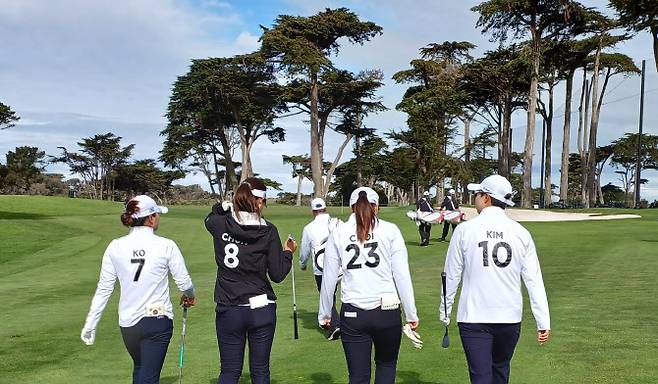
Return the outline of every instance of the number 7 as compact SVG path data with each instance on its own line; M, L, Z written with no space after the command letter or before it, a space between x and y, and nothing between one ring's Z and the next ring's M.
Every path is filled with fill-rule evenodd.
M134 282L138 281L139 278L143 267L145 262L145 259L141 258L139 259L131 259L131 263L134 264L138 263L139 265L137 269L133 280Z

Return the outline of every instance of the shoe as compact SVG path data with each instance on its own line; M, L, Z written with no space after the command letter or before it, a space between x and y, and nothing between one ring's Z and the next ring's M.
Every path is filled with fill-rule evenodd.
M444 242L447 240L444 238L440 238L439 240L440 242Z
M426 247L430 245L427 243L422 243L421 242L420 247Z
M331 333L327 339L329 341L334 341L339 339L341 334L340 328L338 327L331 332Z

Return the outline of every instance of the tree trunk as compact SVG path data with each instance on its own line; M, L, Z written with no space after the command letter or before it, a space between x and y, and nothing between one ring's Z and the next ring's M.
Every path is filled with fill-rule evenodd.
M587 206L587 176L588 174L587 169L588 135L589 131L588 122L589 110L590 106L589 102L591 94L591 85L587 80L585 83L585 88L584 107L582 116L583 122L582 138L579 137L579 142L583 144L580 148L581 172L581 202L583 206ZM586 76L586 71L583 75Z
M655 26L651 27L651 35L653 38L653 60L655 61L656 65L656 72L658 72L658 26Z
M511 95L507 95L504 101L502 117L502 132L501 136L502 152L501 159L499 159L499 174L509 179L511 175L511 145L510 147L511 131L512 105L512 99Z
M544 196L543 207L550 207L552 200L552 180L551 176L552 152L552 129L554 94L554 85L549 85L549 108L546 124L545 152L544 173Z
M318 103L319 99L318 92L318 76L316 72L312 72L310 75L311 90L310 91L310 117L311 127L310 131L311 137L311 142L310 155L312 180L314 185L313 191L315 197L323 197L323 159L321 151L318 118Z
M300 173L298 176L297 192L296 205L297 206L301 206L301 190L303 178L303 175Z
M345 147L352 139L352 135L349 133L343 143L339 146L338 152L334 161L331 165L327 172L325 181L324 186L322 189L322 194L318 197L326 198L333 174L339 162Z
M568 199L568 184L570 144L570 133L571 111L571 106L575 71L571 71L568 75L566 79L565 113L564 119L563 132L562 154L561 159L561 166L560 170L561 174L560 183L560 200L562 203L566 203Z
M250 153L253 145L253 141L249 142L241 143L242 157L242 161L240 182L242 182L249 177L253 177L254 174L252 164Z
M600 37L596 53L593 73L592 78L592 113L590 125L587 165L588 174L587 179L587 208L594 207L596 203L595 176L596 166L596 140L599 116L598 111L598 87L601 45L601 39Z
M222 151L225 162L226 180L226 184L225 193L234 192L236 189L238 184L237 179L235 168L230 154L231 152L231 148L226 135L222 130L218 135L219 140L222 147ZM217 154L215 149L213 149L213 154L215 162L216 175L219 175L219 171L217 163Z
M532 44L532 58L533 64L529 93L527 117L527 128L524 149L523 178L523 190L521 198L521 207L530 209L532 200L532 168L535 133L538 83L538 77L540 62L540 39L535 28L531 28L533 41Z
M356 178L357 188L363 186L362 175L362 169L361 146L361 142L360 137L358 134L355 138L356 160L356 165L357 171Z

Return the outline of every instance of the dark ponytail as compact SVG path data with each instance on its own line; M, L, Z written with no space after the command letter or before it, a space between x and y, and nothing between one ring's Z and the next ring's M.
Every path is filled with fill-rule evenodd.
M138 200L130 200L126 205L125 212L121 216L121 221L124 226L130 227L143 226L148 216L136 219L131 216L139 211L138 204Z
M256 189L264 191L267 189L265 185L259 178L251 177L246 179L241 183L236 191L233 201L233 209L238 217L240 211L255 213L260 217L262 208L259 208L258 201L259 197L254 196L251 189Z
M360 243L364 243L366 240L369 233L373 230L377 220L376 211L376 205L368 202L366 191L361 191L356 202L352 207L352 209L355 215L357 226L357 237Z

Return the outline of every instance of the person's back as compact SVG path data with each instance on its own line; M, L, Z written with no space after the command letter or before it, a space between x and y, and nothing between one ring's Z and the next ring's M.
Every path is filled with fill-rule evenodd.
M339 223L339 219L333 218L327 213L320 213L315 216L313 220L304 227L302 234L302 242L300 250L300 264L305 268L308 258L312 259L313 265L313 271L315 275L322 275L322 264L317 262L318 252L322 251L327 242L330 231L334 229Z
M539 265L531 236L525 228L507 216L501 208L492 206L485 209L475 218L458 226L451 241L449 252L457 252L463 255L463 281L458 310L458 322L514 322L522 320L522 297L521 282L522 276L526 284L542 283L534 281ZM445 271L450 274L450 270Z
M275 301L276 297L267 276L274 282L282 282L289 270L289 263L281 256L281 248L278 231L275 226L256 215L251 215L247 212L238 212L239 218L233 211L224 211L220 205L216 205L214 210L207 217L205 223L208 230L213 236L217 269L217 277L215 289L215 302L227 305L243 305L249 303L249 298L263 294L267 295L268 300Z
M404 280L409 284L404 274L400 274L400 269L408 268L406 254L407 253L399 228L390 222L378 218L377 223L365 242L361 244L357 239L357 226L356 221L352 215L347 222L340 226L332 233L333 241L339 253L341 267L343 271L343 281L341 285L341 301L345 303L360 303L363 309L373 309L381 304L381 298L390 295L397 295L396 284L402 285ZM402 303L413 304L413 291L410 297L402 297ZM411 307L406 308L412 314ZM403 295L407 292L399 292Z
M189 275L184 271L185 266L179 250L174 241L155 235L151 227L142 226L131 228L130 233L111 242L106 251L116 272L117 277L120 283L121 291L119 306L120 317L119 322L122 327L131 326L143 317L145 308L151 305L157 311L157 306L161 304L164 312L160 314L173 318L173 309L169 294L168 273L171 272L178 286L183 287L188 287L192 285Z

